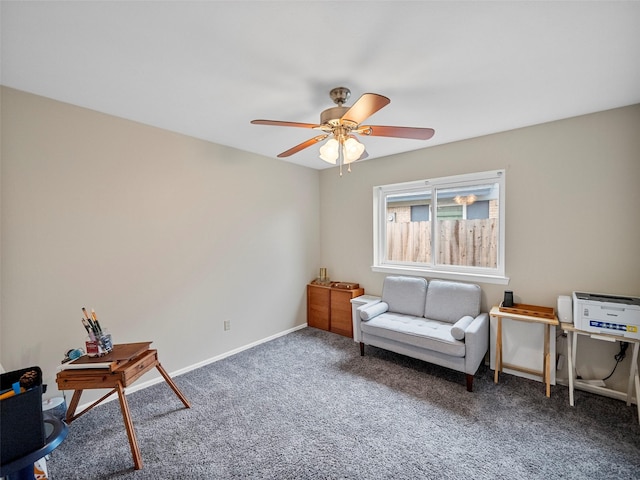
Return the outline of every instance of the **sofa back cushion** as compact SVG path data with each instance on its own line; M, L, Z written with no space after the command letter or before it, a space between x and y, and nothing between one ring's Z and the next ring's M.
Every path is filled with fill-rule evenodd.
M480 312L481 294L481 290L478 285L440 280L430 280L426 298L426 304L424 310L424 316L429 319L436 320L453 324L465 316L470 316L475 318Z
M415 277L393 276L387 276L384 281L381 300L389 305L388 311L421 317L424 315L424 308L427 295L427 281L423 278Z

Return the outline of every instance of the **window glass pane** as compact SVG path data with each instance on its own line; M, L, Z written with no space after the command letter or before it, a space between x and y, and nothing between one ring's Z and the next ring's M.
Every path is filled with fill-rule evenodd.
M438 206L437 213L438 220L451 219L462 219L463 211L462 206L458 205L441 205L439 202Z
M432 196L430 191L398 194L391 194L386 196L386 261L402 263L408 262L417 263L431 263L431 223L429 219L429 210Z
M411 221L414 222L425 221L429 221L430 217L429 211L429 205L412 205L411 208Z
M437 230L439 249L437 263L441 265L448 265L492 268L496 268L498 263L499 189L499 183L488 184L437 189Z
M435 278L461 279L472 281L482 278L491 283L503 283L507 279L505 275L504 212L505 170L496 170L378 186L374 187L374 232L373 271L389 273L406 272L413 275L429 275Z

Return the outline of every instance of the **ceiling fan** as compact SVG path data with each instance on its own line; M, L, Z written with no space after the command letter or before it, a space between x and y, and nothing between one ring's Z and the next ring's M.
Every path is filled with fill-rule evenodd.
M391 126L361 125L366 119L390 103L390 98L374 93L365 93L350 107L344 106L351 93L349 89L344 87L337 87L330 91L330 98L339 106L326 109L320 114L320 124L258 119L251 121L251 124L308 128L324 132L277 155L280 158L287 157L331 137L320 149L320 158L328 163L340 165L340 175L342 175L342 164L349 164L357 160L366 158L365 146L357 140L354 134L369 136L376 136L426 140L431 138L436 132L430 128Z

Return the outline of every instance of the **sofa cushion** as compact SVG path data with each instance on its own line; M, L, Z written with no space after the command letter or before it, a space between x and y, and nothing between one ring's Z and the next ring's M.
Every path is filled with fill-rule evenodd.
M430 280L426 298L426 302L424 310L424 316L429 319L436 320L453 324L464 316L471 316L475 318L480 313L481 290L478 285L440 280Z
M466 349L464 343L454 339L451 335L451 324L409 315L400 314L389 311L373 318L367 322L361 324L362 332L408 344L418 347L439 352L447 355L464 358Z
M360 317L363 321L367 321L374 317L387 311L389 307L386 302L379 302L374 304L365 306L360 309Z
M465 337L465 332L467 328L473 321L475 317L468 316L464 316L454 324L451 328L451 335L457 340L463 340Z
M403 314L416 316L420 317L424 315L424 309L427 292L427 281L423 278L417 277L387 276L384 281L382 295L382 301L389 305L389 311Z

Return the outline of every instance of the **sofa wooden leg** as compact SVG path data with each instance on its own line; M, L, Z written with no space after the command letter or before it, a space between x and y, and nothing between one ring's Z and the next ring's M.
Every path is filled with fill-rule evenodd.
M473 384L473 380L474 376L470 374L466 374L466 383L467 391L472 392Z
M364 356L364 343L362 342L360 342L360 352L361 356Z

